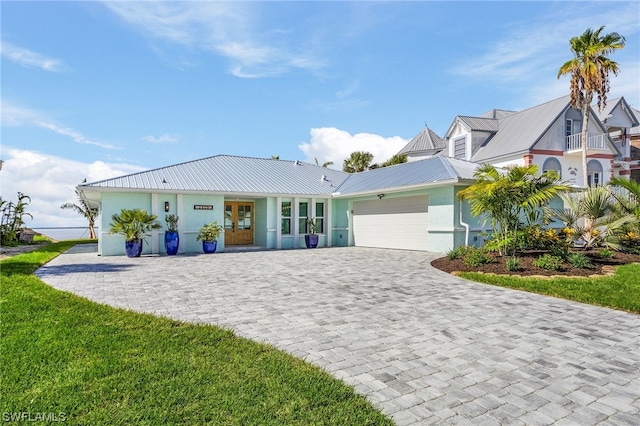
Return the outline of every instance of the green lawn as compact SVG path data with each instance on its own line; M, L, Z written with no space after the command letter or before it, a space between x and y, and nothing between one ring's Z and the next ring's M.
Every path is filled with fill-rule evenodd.
M32 274L35 269L76 243L72 241L47 245L36 251L1 261L0 323L0 413L62 413L68 424L116 425L219 424L267 425L298 424L331 424L393 424L351 388L318 368L268 346L237 337L230 331L213 326L197 325L111 308L49 287Z
M496 275L488 275L472 272L459 273L459 276L471 280L499 286L522 290L540 294L548 295L590 304L602 306L636 313L640 313L640 264L628 264L617 268L615 276L596 278L556 278L550 279L524 278Z

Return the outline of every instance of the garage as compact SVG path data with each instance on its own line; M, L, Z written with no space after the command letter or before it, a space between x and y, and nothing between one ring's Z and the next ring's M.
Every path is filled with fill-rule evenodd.
M383 198L371 200L355 201L353 205L353 226L354 242L356 246L416 250L428 250L427 240L428 230L428 204L427 195L419 196L392 198Z

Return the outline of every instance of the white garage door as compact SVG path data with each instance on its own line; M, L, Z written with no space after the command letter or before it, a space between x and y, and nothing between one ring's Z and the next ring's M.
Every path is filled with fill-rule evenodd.
M354 244L358 246L418 250L428 250L427 245L428 204L426 196L407 197L359 201L354 202L353 209L353 222Z

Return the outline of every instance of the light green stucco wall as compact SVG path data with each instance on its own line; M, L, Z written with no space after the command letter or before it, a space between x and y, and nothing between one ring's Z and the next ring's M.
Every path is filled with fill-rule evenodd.
M332 219L333 223L332 230L332 246L347 246L349 241L349 200L345 199L334 199L332 202Z
M110 225L112 221L112 215L120 213L122 209L142 209L151 212L152 208L151 194L125 193L102 193L102 200L101 223L99 224L101 244L100 243L101 254L106 256L113 255L125 255L125 240L122 235L114 234L109 234ZM146 242L143 246L143 254L151 253L151 237L145 237Z

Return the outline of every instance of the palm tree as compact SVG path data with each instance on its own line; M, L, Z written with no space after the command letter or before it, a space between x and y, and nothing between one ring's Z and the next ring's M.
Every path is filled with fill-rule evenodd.
M98 214L98 210L90 207L86 200L82 198L78 190L75 190L76 196L78 200L78 204L71 203L69 202L61 205L60 209L70 209L74 210L88 220L89 238L92 239L96 238L94 227L96 218Z
M616 234L626 225L636 220L634 216L628 213L616 214L616 205L611 191L605 187L592 187L583 192L563 195L561 196L565 204L565 208L552 210L552 216L564 222L567 227L572 229L575 236L579 236L584 242L584 249L596 246L601 242L605 242L614 247L618 247Z
M606 107L606 95L610 88L609 73L617 75L619 71L618 64L606 56L611 53L624 47L625 41L624 37L614 32L601 36L600 34L605 27L603 26L596 30L588 29L580 36L571 38L570 42L571 50L576 56L562 65L558 72L558 78L567 74L571 74L571 107L581 111L583 117L581 133L582 161L584 187L588 187L587 164L587 157L588 125L589 113L594 94L597 95L599 109Z
M363 151L356 151L352 152L348 158L344 160L343 165L343 171L350 173L355 173L365 171L371 167L371 163L373 159L373 154Z
M490 222L496 241L498 249L502 255L502 248L508 254L510 248L515 247L516 235L522 223L522 217L536 217L536 212L555 196L569 189L566 185L560 184L558 174L552 171L545 172L538 176L538 166L534 165L522 166L509 166L503 170L489 164L484 164L475 171L474 176L476 182L458 193L458 199L467 200L471 203L471 213L475 216L485 215L484 224Z
M396 154L391 157L391 158L387 159L384 163L382 163L381 167L385 167L406 163L408 160L408 156L405 154Z
M323 168L326 168L334 164L332 161L326 161L328 162L324 162L322 165ZM320 165L317 158L314 157L315 163L318 167Z

